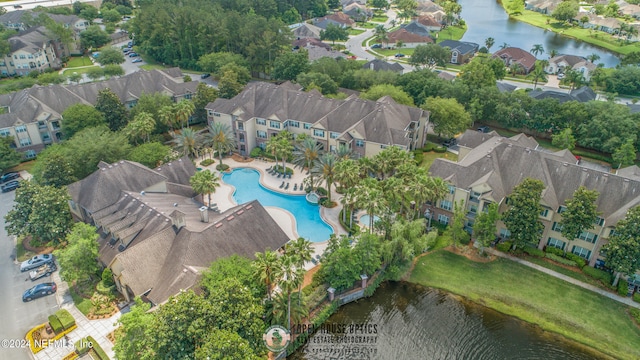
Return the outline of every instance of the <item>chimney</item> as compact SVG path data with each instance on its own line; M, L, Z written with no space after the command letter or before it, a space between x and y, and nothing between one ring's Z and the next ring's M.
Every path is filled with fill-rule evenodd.
M181 229L181 228L186 226L185 219L185 214L177 210L174 210L169 216L172 222L172 225L176 227L177 230Z
M199 208L201 222L206 223L210 222L209 221L208 210L206 206L203 206Z

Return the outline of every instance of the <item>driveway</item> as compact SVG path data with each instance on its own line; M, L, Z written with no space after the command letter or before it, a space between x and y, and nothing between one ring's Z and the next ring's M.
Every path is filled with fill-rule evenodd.
M0 340L23 339L28 331L36 325L46 322L48 316L54 313L58 308L56 297L52 295L41 298L28 303L22 303L22 293L27 289L39 283L47 282L49 278L43 278L33 282L27 279L29 273L20 273L18 264L14 262L15 250L13 237L9 237L4 229L5 222L3 218L13 205L15 192L0 194L0 319L2 319L2 326L0 326ZM25 360L30 359L29 350L23 349L8 348L0 345L0 359Z
M365 47L363 49L362 43L364 40L374 35L375 29L367 29L366 31L358 35L349 38L345 44L347 49L354 55L361 59L372 60L377 58L373 55L367 52ZM389 17L385 23L385 28L389 28L391 20L396 17L396 13L391 9L386 12L386 15Z

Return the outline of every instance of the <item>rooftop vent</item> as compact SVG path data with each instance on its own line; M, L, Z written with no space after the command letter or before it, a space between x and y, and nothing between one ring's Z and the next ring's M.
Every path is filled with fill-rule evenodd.
M249 205L244 208L247 209L247 210L252 208L253 206L254 205Z
M145 191L141 191L140 194L141 195L145 196L143 195L145 195Z
M563 166L566 167L568 166L568 163L564 162L566 163L563 163Z
M233 220L235 218L232 214L231 216L227 217L226 220L229 221Z
M173 203L174 208L175 207L178 207L178 203Z
M241 210L235 213L238 215L240 215L244 213L244 210Z
M215 226L217 228L221 227L223 224L224 223L218 222L220 223L216 223Z

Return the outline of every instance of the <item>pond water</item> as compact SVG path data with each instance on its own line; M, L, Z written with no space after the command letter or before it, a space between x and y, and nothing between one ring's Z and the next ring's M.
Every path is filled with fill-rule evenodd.
M343 306L324 325L335 334L316 332L307 344L289 358L298 360L343 359L429 359L455 360L459 359L488 360L535 359L556 360L585 360L604 359L602 355L524 322L440 291L408 283L384 283L372 297ZM360 337L349 337L350 344L326 343L340 338L335 335L343 324L348 329L359 329Z
M549 59L548 53L553 49L557 50L559 54L571 54L585 57L594 53L598 54L601 58L595 63L602 63L607 67L614 67L621 62L615 54L590 44L564 37L555 33L510 18L497 0L457 0L462 7L461 17L465 20L468 28L462 40L477 43L483 47L487 37L494 37L495 43L490 51L495 53L503 43L529 51L536 44L542 44L546 53L537 55L539 59Z

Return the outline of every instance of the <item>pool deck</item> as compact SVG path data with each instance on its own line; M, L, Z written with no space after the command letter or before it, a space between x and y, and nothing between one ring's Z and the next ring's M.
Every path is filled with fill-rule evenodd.
M294 195L301 195L305 194L304 189L299 188L295 191L293 190L294 184L301 185L304 179L308 177L305 171L295 168L291 179L284 180L271 175L265 170L275 165L275 161L267 161L254 159L248 162L240 162L228 157L223 159L223 163L230 166L231 169L242 168L251 168L260 171L260 183L265 187L275 192ZM265 208L286 234L292 239L298 238L295 219L292 214L285 210L275 207L266 206ZM338 235L347 234L347 232L339 223L338 217L342 207L339 202L341 195L333 191L332 192L332 199L338 203L338 206L331 208L320 207L321 216L326 223L332 227L334 234ZM234 187L221 181L221 185L212 196L212 203L216 204L220 211L224 211L237 205L233 198ZM322 255L328 244L328 240L321 242L312 242L312 246L314 250L313 256ZM217 162L208 166L203 166L199 165L203 158L199 158L196 162L197 166L212 171L222 178L222 173L215 169ZM290 184L288 190L279 188L283 181ZM305 269L310 269L315 266L312 262L305 263ZM287 166L293 168L291 164L287 163ZM207 202L206 195L204 201Z

